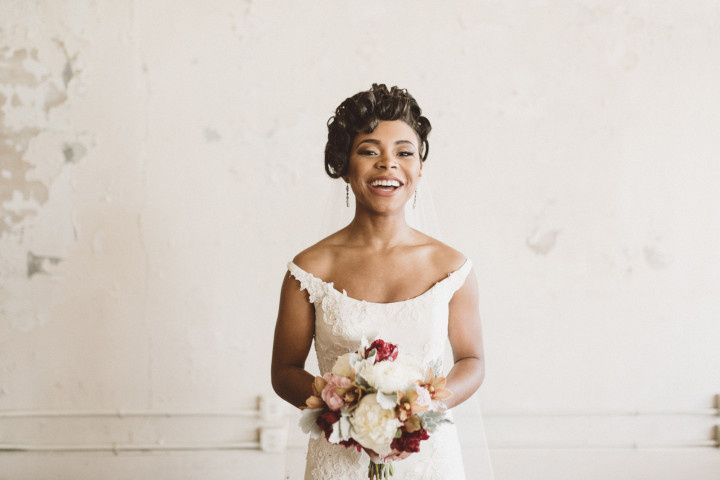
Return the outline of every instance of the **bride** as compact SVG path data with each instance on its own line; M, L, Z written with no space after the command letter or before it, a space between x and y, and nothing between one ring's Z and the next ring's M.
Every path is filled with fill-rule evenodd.
M325 170L330 177L345 181L347 206L351 188L355 199L355 216L349 224L300 252L289 262L281 290L272 357L272 385L277 395L299 408L312 393L313 375L303 368L314 339L321 374L330 370L338 356L358 348L362 338L380 337L397 344L401 350L420 357L425 363L442 362L446 341L451 345L453 365L442 366L452 395L444 401L452 418L452 409L476 393L484 379L484 362L476 276L470 259L454 248L409 226L404 215L406 202L415 202L429 148L427 137L432 127L413 97L404 89L374 83L370 90L357 93L340 104L328 123L328 140L325 150ZM466 479L456 424L445 423L423 443L418 453L394 452L380 460L397 462L393 479L456 480ZM366 479L369 458L379 460L373 450L358 451L328 442L324 437L309 440L304 479Z

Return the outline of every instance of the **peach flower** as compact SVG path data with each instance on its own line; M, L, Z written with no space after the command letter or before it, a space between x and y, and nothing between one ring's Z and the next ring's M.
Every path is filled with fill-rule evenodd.
M327 382L321 393L322 400L326 403L331 410L338 410L345 404L343 397L346 391L352 387L352 382L349 378L333 374L328 372L323 375L323 379Z

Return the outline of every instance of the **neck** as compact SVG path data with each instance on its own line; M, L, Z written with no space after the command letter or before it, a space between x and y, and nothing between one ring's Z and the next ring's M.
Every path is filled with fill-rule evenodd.
M382 214L372 213L360 208L356 204L356 212L354 218L346 228L352 242L366 246L373 250L379 251L386 250L407 242L412 229L406 224L404 208L393 214Z

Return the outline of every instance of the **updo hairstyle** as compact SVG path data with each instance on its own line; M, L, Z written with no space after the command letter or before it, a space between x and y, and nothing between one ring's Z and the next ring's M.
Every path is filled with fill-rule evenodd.
M373 131L381 120L402 120L414 129L420 140L420 159L424 162L428 156L429 148L427 137L431 130L431 125L428 119L421 115L421 109L413 97L406 90L393 86L389 91L386 85L373 83L371 89L360 92L344 100L337 108L334 115L327 121L328 131L328 139L325 149L325 169L330 178L339 178L347 174L352 144L357 133L369 133Z

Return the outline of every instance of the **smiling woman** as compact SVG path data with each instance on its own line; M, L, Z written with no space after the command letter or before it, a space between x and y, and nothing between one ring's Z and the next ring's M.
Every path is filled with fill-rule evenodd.
M325 150L325 171L333 178L344 178L348 195L351 187L358 201L363 201L362 193L372 193L381 197L399 197L398 201L404 203L410 195L416 195L415 185L422 174L422 167L429 154L429 143L427 138L432 128L429 120L421 114L421 110L414 98L405 90L394 86L389 91L384 84L373 84L371 89L347 99L336 108L336 113L328 122L328 140ZM389 159L397 160L397 169L402 171L396 173L389 167L391 173L372 171L376 162ZM394 180L395 184L372 184L376 180ZM392 143L384 143L385 138L392 139Z
M417 155L423 162L427 159L429 152L429 143L427 139L432 127L428 119L421 114L421 109L415 100L406 90L394 86L389 91L384 84L373 84L371 89L346 99L337 107L335 115L328 120L328 139L325 149L325 170L334 179L346 174L349 162L349 153L352 147L356 148L362 143L378 145L379 140L371 138L358 139L356 135L372 133L380 121L395 120L402 120L411 130L410 138L398 138L397 144L412 144L412 155Z
M349 224L302 251L290 261L281 288L272 359L272 383L276 393L293 405L302 408L309 397L319 398L318 383L304 367L313 339L321 373L330 376L338 357L358 349L364 339L382 338L398 346L403 353L416 359L426 371L447 377L437 385L453 393L438 403L453 418L453 408L465 402L479 389L484 377L484 357L478 303L478 288L472 261L463 253L407 224L404 207L416 192L430 148L426 137L432 128L412 96L405 89L374 84L371 89L344 100L328 123L328 141L325 151L325 170L331 178L343 180L355 196L355 215ZM403 419L397 433L400 440L384 458L362 441L344 445L329 441L333 423L352 415L357 405L348 398L325 407L317 422L327 435L309 439L304 479L368 479L368 461L397 461L395 480L462 480L466 478L457 425L445 422L420 442L436 425L415 415ZM342 398L324 388L322 397ZM409 392L396 392L401 399ZM394 419L393 407L387 413Z
M405 121L397 119L379 122L373 131L368 133L361 132L357 134L351 148L350 161L342 177L355 194L356 199L364 205L370 205L374 196L391 197L396 200L394 204L387 204L381 211L405 203L414 192L422 173L423 161L418 158L417 146L420 142L419 137ZM387 163L387 168L378 170L378 163ZM402 139L388 143L398 137Z

